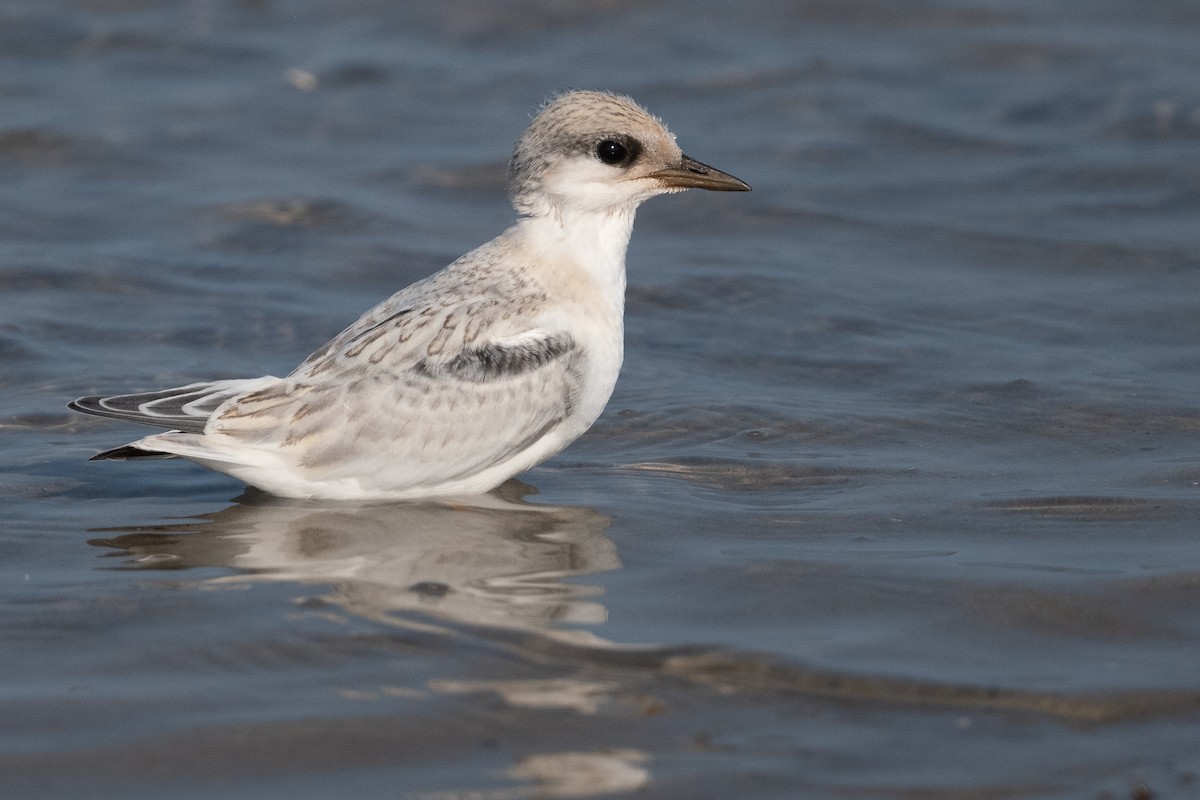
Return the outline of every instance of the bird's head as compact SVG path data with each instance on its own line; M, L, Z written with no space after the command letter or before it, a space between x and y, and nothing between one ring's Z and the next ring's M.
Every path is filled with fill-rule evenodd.
M543 107L517 142L508 170L509 191L513 204L520 213L531 216L568 213L599 213L631 210L651 196L693 188L729 191L747 191L751 188L739 179L685 156L663 123L629 98L597 91L575 91L560 95Z

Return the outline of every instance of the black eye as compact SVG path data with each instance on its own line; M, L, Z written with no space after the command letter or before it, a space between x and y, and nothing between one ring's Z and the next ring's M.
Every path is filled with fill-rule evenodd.
M603 163L611 165L617 165L627 160L629 156L629 151L627 147L620 142L611 139L607 139L600 142L596 147L596 155Z

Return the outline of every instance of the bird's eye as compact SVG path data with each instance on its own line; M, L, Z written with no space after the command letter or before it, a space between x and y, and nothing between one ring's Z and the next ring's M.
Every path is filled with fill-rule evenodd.
M596 155L603 163L611 165L616 165L620 164L628 159L630 154L628 148L620 142L610 139L605 139L596 146Z

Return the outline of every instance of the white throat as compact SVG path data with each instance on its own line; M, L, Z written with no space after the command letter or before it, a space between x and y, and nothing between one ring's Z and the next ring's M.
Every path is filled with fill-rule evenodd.
M636 203L601 211L557 210L550 214L526 217L518 223L537 249L552 259L549 263L569 264L585 272L599 287L605 299L615 305L614 309L619 315L623 309L626 280L625 259L636 212Z

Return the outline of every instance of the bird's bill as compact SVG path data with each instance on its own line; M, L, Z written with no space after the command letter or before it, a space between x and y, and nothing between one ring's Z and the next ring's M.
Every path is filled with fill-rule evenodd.
M670 167L651 173L648 177L657 179L662 185L672 188L698 188L719 191L750 191L751 187L740 179L695 160L685 155L679 165Z

